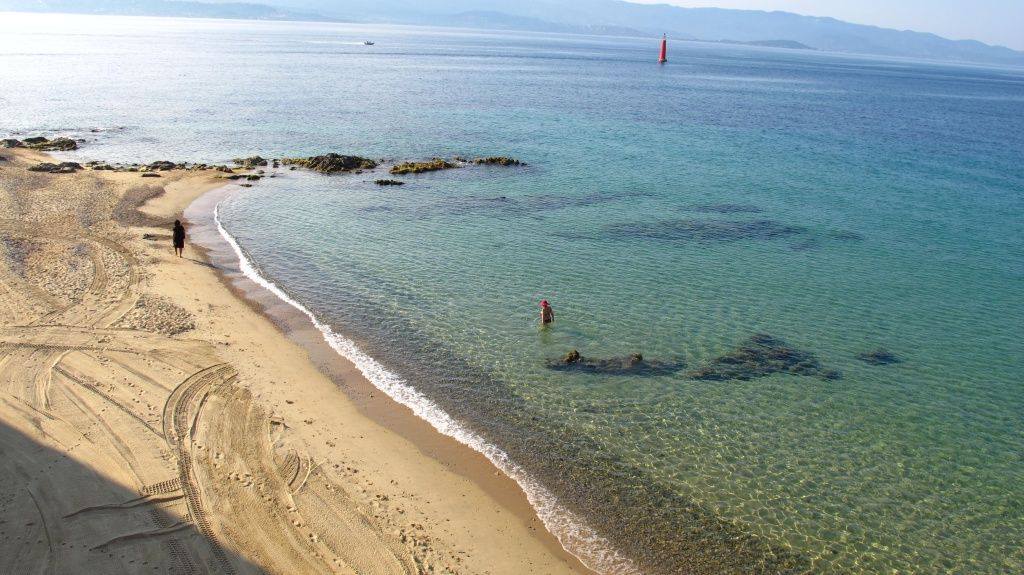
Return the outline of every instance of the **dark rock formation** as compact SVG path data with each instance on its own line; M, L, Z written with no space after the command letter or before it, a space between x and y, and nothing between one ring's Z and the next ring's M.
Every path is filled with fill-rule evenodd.
M153 172L146 172L141 174L141 177L146 178L157 178L162 177L159 173Z
M177 169L183 169L187 166L184 163L180 164L168 161L157 161L145 166L151 171L169 171Z
M81 165L75 162L64 162L57 164L44 162L28 168L29 171L59 174L73 173L83 168Z
M874 366L882 366L902 363L903 360L888 350L881 347L869 352L864 352L857 355L857 359Z
M246 180L251 181L256 181L260 180L263 176L259 175L248 175L247 177L246 175Z
M41 142L35 143L30 143L28 147L42 151L68 151L75 150L79 147L76 141L65 137L60 137L53 140L47 140L43 137ZM28 144L28 138L24 141Z
M485 157L477 158L472 161L475 164L482 165L518 166L525 165L525 163L513 158L501 156L497 156L495 157Z
M268 160L259 156L254 156L246 158L236 158L232 160L233 163L240 167L247 169L251 169L262 166L267 166L269 162Z
M31 137L20 141L16 139L6 139L0 140L0 147L9 148L18 148L25 147L41 151L70 151L78 148L78 144L75 140L65 137L59 137L53 140L41 136L37 137Z
M806 232L805 228L783 224L770 220L730 221L710 219L706 220L667 220L663 221L613 224L606 227L605 231L613 236L623 238L635 238L685 242L690 241L708 241L770 240L786 238Z
M654 360L645 360L640 353L634 353L624 357L604 358L590 358L584 357L575 349L558 359L550 360L546 363L547 368L558 371L576 371L584 373L604 375L630 375L650 377L671 374L679 371L685 367L684 362L665 362Z
M440 158L436 158L425 162L405 162L395 165L390 169L390 173L396 175L413 174L457 168L457 164L448 161Z
M20 148L25 147L41 151L70 151L78 148L78 143L74 140L64 137L59 137L53 140L49 140L40 136L27 138L23 140L11 139L6 139L0 140L0 147L9 148Z
M692 379L715 381L738 380L747 380L779 373L809 376L816 376L829 380L840 379L840 372L824 369L813 354L790 347L783 341L770 335L758 334L751 337L738 348L713 360L706 366L692 371L687 374Z
M378 179L373 182L379 186L400 186L406 183L398 180L388 179Z
M324 155L305 158L286 158L281 161L286 165L301 166L322 173L349 172L377 167L377 161L357 156L341 155L334 153Z

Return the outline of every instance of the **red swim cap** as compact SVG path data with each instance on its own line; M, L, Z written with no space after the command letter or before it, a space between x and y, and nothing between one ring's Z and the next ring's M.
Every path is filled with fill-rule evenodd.
M541 307L548 307L549 305L548 301L546 300L542 300L540 303Z

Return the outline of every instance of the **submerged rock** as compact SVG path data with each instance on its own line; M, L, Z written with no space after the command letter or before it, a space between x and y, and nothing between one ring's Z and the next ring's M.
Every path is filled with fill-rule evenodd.
M247 177L246 175L246 180L251 181L256 181L260 180L263 176L259 175L248 175Z
M829 380L839 379L842 375L836 371L824 369L817 358L811 353L793 348L780 339L764 334L758 334L751 337L737 349L714 359L707 366L688 372L687 376L693 379L713 381L740 380L748 380L775 374L787 374L819 377Z
M28 168L29 171L37 172L61 174L73 173L83 168L81 165L75 162L62 162L58 164L44 162Z
M691 206L690 210L695 212L702 213L737 214L738 213L760 213L764 210L758 206L743 204L720 203L716 204L699 204Z
M859 360L874 366L882 366L902 363L903 360L887 349L881 347L872 351L860 353L856 356Z
M233 163L243 168L250 169L262 166L267 166L270 161L259 156L253 156L246 158L236 158L232 160Z
M425 162L405 162L395 165L390 169L390 173L396 175L409 174L413 174L457 168L457 164L448 161L440 158L436 158Z
M667 220L652 222L613 224L606 227L605 231L613 236L624 238L636 238L675 241L728 241L751 240L771 240L791 237L806 232L805 228L783 224L772 220L733 221L712 219L706 220L684 219L686 220Z
M377 168L377 161L357 156L341 155L334 153L324 155L302 158L285 158L281 162L286 165L300 166L322 173L349 172L359 170Z
M828 237L835 239L844 241L857 242L863 241L866 238L861 234L856 232L843 230L836 230L828 233Z
M397 180L389 179L378 179L373 182L379 186L400 186L405 184L405 182Z
M501 156L494 156L492 157L485 157L477 158L472 161L475 164L482 165L518 166L525 165L525 163L513 158Z
M605 375L618 375L655 376L672 374L679 371L685 367L684 362L666 362L654 360L645 360L641 353L634 353L624 357L602 358L586 358L574 349L560 358L547 361L546 368L558 371L577 371L585 373Z

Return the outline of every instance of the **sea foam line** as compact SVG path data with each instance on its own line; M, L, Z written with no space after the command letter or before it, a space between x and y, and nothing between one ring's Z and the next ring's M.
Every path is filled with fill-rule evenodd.
M330 326L320 321L312 312L258 272L235 239L224 227L220 219L221 201L215 205L213 216L219 234L230 245L238 259L240 271L248 278L305 315L321 333L326 343L339 354L353 363L372 384L397 402L409 408L417 416L426 421L438 431L481 453L499 469L518 484L548 531L555 535L564 549L575 556L590 569L606 575L640 575L640 571L631 560L617 551L610 542L591 528L575 513L558 505L556 497L510 458L506 452L458 422L431 400L357 347L354 342L333 331Z

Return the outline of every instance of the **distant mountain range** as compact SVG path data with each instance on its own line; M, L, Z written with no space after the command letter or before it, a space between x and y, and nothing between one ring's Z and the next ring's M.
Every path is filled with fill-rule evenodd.
M635 4L618 0L271 0L270 4L164 0L0 0L0 11L62 12L79 13L290 20L321 20L409 24L627 36L654 37L666 32L671 38L747 44L951 61L1024 66L1024 52L971 40L951 40L928 33L902 31L848 23L831 18L802 16L790 13L708 8L684 8L666 5Z

